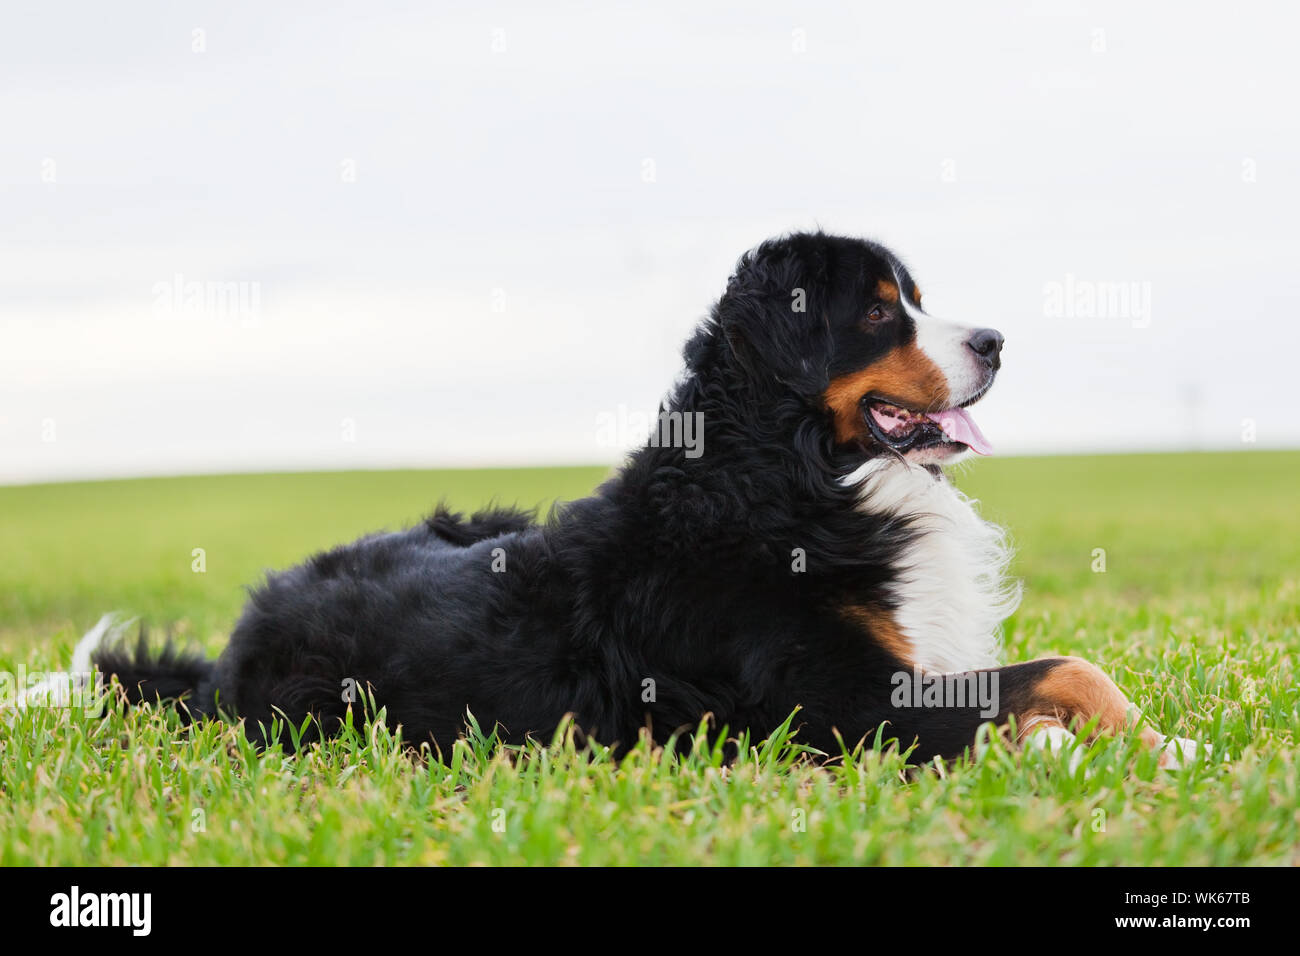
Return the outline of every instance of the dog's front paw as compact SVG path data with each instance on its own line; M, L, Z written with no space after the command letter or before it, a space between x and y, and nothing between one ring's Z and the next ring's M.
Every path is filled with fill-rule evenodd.
M1039 722L1031 720L1024 733L1024 748L1043 751L1058 759L1064 755L1067 771L1071 776L1075 775L1084 757L1084 749L1079 744L1075 735L1054 720Z
M1161 738L1159 746L1158 768L1173 770L1183 769L1199 762L1208 762L1212 757L1212 749L1207 746L1203 747L1194 740L1180 737Z

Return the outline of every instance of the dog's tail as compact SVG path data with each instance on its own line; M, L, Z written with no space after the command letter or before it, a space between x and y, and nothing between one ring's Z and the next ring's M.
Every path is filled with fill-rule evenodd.
M112 615L106 615L80 642L74 655L74 667L96 668L107 678L116 677L125 692L127 702L132 705L156 701L179 701L185 705L179 709L183 717L197 716L211 712L211 681L215 663L197 652L182 652L169 637L161 647L151 645L145 627L141 626L133 647L125 633L133 621L120 622Z

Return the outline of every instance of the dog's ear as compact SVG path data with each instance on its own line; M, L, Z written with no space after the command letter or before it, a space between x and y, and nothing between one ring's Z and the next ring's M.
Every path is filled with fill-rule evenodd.
M825 257L816 244L787 239L771 240L742 256L717 307L717 320L728 346L743 369L758 382L778 382L808 399L822 395L829 383L830 337L826 308L828 278Z

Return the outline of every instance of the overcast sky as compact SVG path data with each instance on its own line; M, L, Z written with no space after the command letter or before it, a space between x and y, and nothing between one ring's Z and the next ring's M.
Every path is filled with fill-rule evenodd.
M637 433L608 425L652 410L678 372L680 344L720 292L738 254L767 236L816 226L884 241L910 263L932 313L1005 332L1004 373L975 418L1002 452L1300 446L1296 361L1300 345L1296 15L1265 4L918 3L585 5L402 3L5 3L0 22L0 482L186 472L421 465L615 462Z

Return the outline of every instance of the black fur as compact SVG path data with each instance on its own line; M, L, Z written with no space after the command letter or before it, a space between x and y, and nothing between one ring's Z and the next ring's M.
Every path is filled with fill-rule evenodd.
M864 365L910 334L904 320L877 334L860 321L877 279L901 273L907 295L912 283L894 256L875 244L818 233L772 240L742 258L721 299L685 347L686 375L664 406L668 412L703 413L705 446L699 458L673 447L642 447L593 496L560 507L543 523L513 509L481 511L467 521L441 508L418 528L366 537L271 576L253 595L216 665L107 652L97 662L127 685L143 684L135 699L186 693L191 711L213 712L218 694L222 710L245 717L250 735L278 709L296 721L311 712L328 732L346 712L347 680L369 688L410 742L432 741L445 750L464 729L467 708L485 728L497 724L505 740L547 739L566 713L601 742L626 746L647 726L658 741L712 713L716 725L766 735L796 709L800 740L838 754L837 731L850 746L883 724L906 745L920 737L919 755L961 753L981 721L975 710L907 711L891 708L889 679L905 665L841 612L846 604L868 600L888 604L882 590L910 533L906 521L863 514L855 508L857 490L839 481L877 449L838 446L822 394L833 375ZM806 298L803 312L791 307L798 289Z

